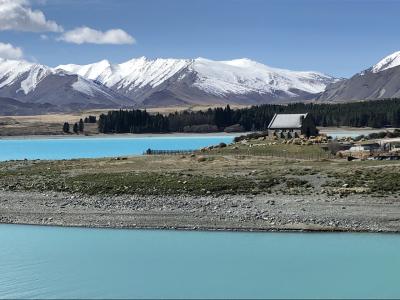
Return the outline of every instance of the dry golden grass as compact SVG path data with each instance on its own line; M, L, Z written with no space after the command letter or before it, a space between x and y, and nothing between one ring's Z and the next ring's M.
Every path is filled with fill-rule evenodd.
M28 116L0 116L0 136L16 136L39 135L56 135L63 134L62 127L64 122L68 122L72 124L89 115L94 115L98 116L101 112L97 111L89 111L91 112L86 112L63 114L52 114ZM93 134L97 133L97 124L85 124L85 131L89 134Z

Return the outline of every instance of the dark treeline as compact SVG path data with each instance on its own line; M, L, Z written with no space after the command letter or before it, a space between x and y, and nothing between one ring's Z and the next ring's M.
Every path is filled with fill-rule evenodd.
M106 114L101 114L98 121L98 128L101 133L159 133L170 132L168 118L160 114L152 115L143 110L120 110L118 111L110 111Z
M159 114L150 114L143 110L129 110L111 111L106 114L101 115L98 122L100 132L107 133L145 133L180 132L187 131L187 128L193 128L208 125L216 127L221 130L233 125L240 124L243 129L247 131L252 130L263 130L267 129L269 123L275 113L311 113L317 126L334 126L369 127L380 128L385 126L400 127L400 99L389 99L387 100L357 102L338 104L333 104L297 103L286 105L263 105L234 110L229 107L210 109L203 111L185 111L172 113L166 116Z
M97 121L97 120L96 116L94 116L90 115L90 116L84 118L84 123L96 123Z

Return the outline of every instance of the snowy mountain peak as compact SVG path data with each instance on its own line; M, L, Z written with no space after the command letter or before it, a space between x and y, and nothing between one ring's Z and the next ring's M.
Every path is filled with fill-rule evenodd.
M400 51L398 51L391 54L384 58L372 67L371 70L373 73L377 73L400 65Z
M31 91L35 89L36 85L45 77L52 73L52 69L43 65L31 63L23 60L16 60L0 59L0 88L7 86L13 85L20 81L18 92L22 92L26 95Z
M248 58L241 58L239 59L235 59L227 61L224 61L226 64L239 67L246 67L258 65L262 65L261 64ZM264 65L263 65L263 66L267 67Z
M104 68L112 66L111 65L111 63L107 60L106 59L99 61L97 64L100 66L104 67Z
M140 56L142 57L134 58L133 58L118 65L125 65L125 66L138 64L139 63L146 63L147 59L145 56Z
M97 80L97 76L98 77L107 70L111 69L112 65L111 64L108 60L103 60L96 63L90 64L84 66L72 64L58 66L55 70L60 70L68 72L72 74L77 74L88 79L93 80Z

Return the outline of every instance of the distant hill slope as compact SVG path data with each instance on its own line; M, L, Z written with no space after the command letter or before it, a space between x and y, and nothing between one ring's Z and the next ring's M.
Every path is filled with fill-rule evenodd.
M59 107L49 104L23 103L14 99L0 97L0 115L33 115L42 113L55 112L61 111Z
M353 76L349 79L342 80L331 84L327 86L325 91L316 98L319 101L328 101L339 102L359 100L366 100L383 99L400 97L400 51L392 54L384 58L373 66Z

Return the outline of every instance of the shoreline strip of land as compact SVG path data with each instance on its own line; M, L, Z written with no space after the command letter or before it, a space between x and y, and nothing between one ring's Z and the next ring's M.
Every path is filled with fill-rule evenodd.
M274 231L400 232L400 165L398 161L382 160L363 160L349 161L333 157L317 145L300 145L281 143L261 137L208 148L192 154L139 156L135 157L49 161L9 161L0 163L0 223L116 228L153 228L205 230Z
M344 198L289 195L266 195L248 196L240 195L215 197L211 196L138 196L132 195L110 196L86 196L55 192L31 192L0 191L0 223L9 224L46 225L51 226L105 228L160 229L223 231L298 231L321 232L377 232L396 233L400 232L400 204L395 199L363 197L356 195Z

